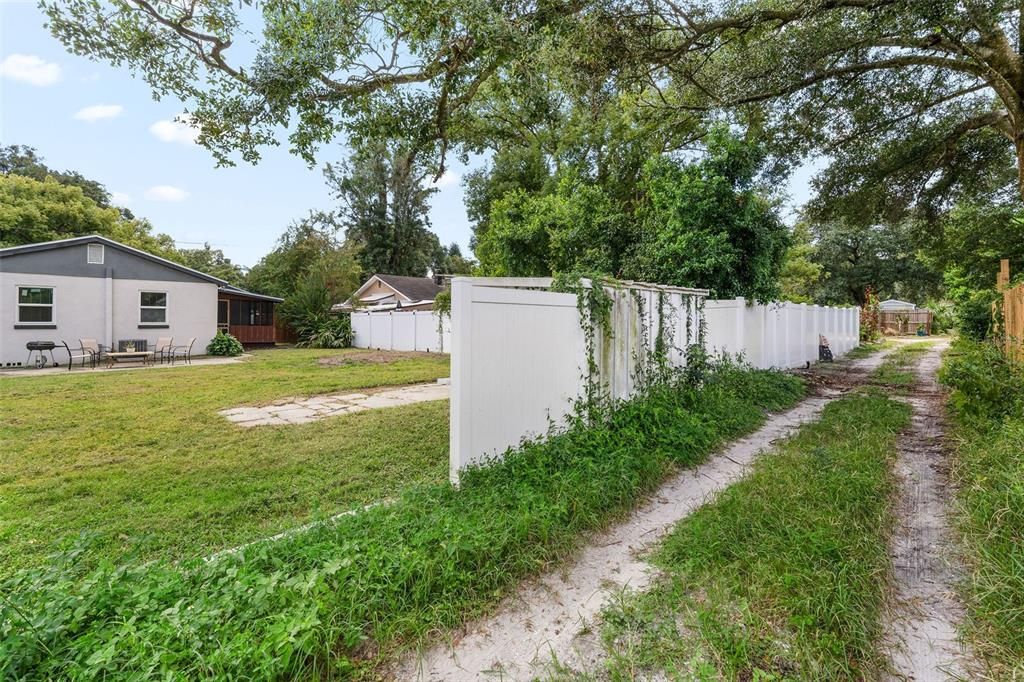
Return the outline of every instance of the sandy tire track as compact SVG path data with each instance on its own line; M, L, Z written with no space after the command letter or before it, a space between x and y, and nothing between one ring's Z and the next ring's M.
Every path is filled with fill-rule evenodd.
M793 434L799 427L817 419L826 404L843 393L825 387L790 410L770 417L758 431L727 446L700 466L679 472L665 483L626 520L591 538L572 563L523 584L515 594L504 600L492 616L470 624L448 642L410 653L389 674L398 680L527 680L552 674L555 660L561 670L595 670L603 657L593 627L603 607L621 590L645 590L656 577L655 569L644 561L644 554L680 521L728 486L743 477L754 460L777 441ZM883 352L852 362L843 370L841 385L845 388L858 384L888 353Z
M930 348L916 368L916 382L911 396L905 399L913 408L911 427L901 435L895 470L901 491L897 504L898 526L890 544L894 584L887 615L885 644L892 669L888 679L927 682L967 679L975 668L970 655L957 636L957 625L963 617L963 608L956 597L955 584L959 575L948 520L948 505L953 495L948 482L949 452L945 442L945 395L937 384L936 373L948 344L944 339Z

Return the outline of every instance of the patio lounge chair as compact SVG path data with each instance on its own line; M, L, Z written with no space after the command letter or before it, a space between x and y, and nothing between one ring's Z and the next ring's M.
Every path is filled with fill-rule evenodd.
M159 337L154 348L155 355L159 358L161 365L166 360L170 360L170 353L173 346L173 337Z
M75 360L81 360L81 364L84 369L87 359L91 366L95 368L99 359L100 351L100 347L98 343L95 339L79 339L79 347L75 349L71 348L65 340L61 342L67 351L69 356L68 365L68 370L71 371Z
M183 357L187 364L191 364L191 355L194 344L196 341L196 337L192 337L186 345L170 346L169 355L172 365L177 357Z

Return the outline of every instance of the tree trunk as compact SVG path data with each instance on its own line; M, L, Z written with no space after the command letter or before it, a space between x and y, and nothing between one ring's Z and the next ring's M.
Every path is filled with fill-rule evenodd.
M1021 201L1024 202L1024 133L1020 132L1015 132L1014 139L1018 176L1018 190Z

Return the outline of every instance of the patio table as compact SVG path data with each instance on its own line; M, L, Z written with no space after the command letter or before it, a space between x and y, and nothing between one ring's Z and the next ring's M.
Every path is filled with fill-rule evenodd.
M113 352L107 351L103 355L107 360L107 368L112 368L115 363L124 361L128 362L133 361L140 361L144 364L153 364L155 353L151 351Z

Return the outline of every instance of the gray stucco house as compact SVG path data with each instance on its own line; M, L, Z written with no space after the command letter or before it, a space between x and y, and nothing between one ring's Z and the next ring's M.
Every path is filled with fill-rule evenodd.
M196 336L195 352L202 353L219 328L227 330L244 317L245 326L274 326L274 305L281 300L240 290L217 278L98 235L0 249L0 367L16 367L26 364L28 341L54 341L60 348L54 358L61 364L66 361L62 341L75 348L81 338L93 339L109 347L124 339L147 340L151 345L160 337L172 336L178 344ZM228 317L236 307L238 320Z

